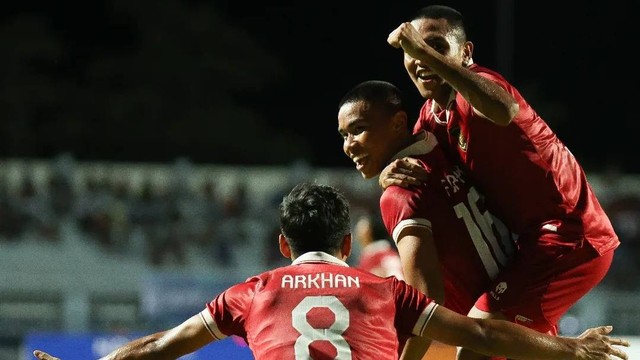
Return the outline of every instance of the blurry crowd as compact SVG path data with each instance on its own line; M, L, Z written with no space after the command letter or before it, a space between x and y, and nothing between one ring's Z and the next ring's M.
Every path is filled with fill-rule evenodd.
M620 246L616 252L612 266L604 282L614 288L622 290L640 290L640 282L635 280L640 274L640 195L633 192L613 193L602 196L603 204L621 241Z
M74 169L74 159L62 158L52 162L47 172L22 171L10 181L0 165L0 244L33 241L41 243L54 244L64 241L65 231L72 231L109 254L125 256L139 256L151 265L159 267L189 265L189 249L206 256L218 266L234 266L234 248L256 241L249 236L260 236L258 243L264 244L264 259L256 259L268 266L280 265L283 259L275 246L279 229L277 207L293 178L285 178L258 202L248 191L250 181L240 178L222 191L215 176L205 177L194 186L186 180L192 173L194 165L183 161L166 165L172 175L161 186L151 172L146 172L148 176L134 181L129 175L113 176L98 172L84 171L80 177ZM356 205L363 202L353 196L351 200ZM371 201L375 200L375 194L371 194ZM297 174L298 179L305 175Z
M33 241L54 244L64 240L63 223L70 227L85 239L109 253L125 256L140 256L152 266L186 266L190 260L188 249L194 249L208 256L220 266L232 266L234 262L234 247L243 245L259 232L251 232L251 224L260 224L263 228L260 243L264 244L263 261L266 267L284 264L275 244L278 235L277 206L291 182L283 180L280 187L270 189L265 201L258 205L248 190L249 182L238 180L230 189L221 192L214 177L204 179L195 187L184 186L185 181L173 181L162 187L155 185L151 178L139 180L136 187L128 176L109 177L98 174L84 176L79 187L68 166L54 166L43 181L42 175L25 173L10 186L7 173L0 171L0 244ZM600 183L601 191L596 190L621 239L621 244L609 274L603 284L622 290L640 290L640 283L628 280L640 277L640 263L637 259L640 254L640 191L616 191L615 180ZM368 197L348 192L349 187L343 187L355 208L369 211L376 208L379 194L372 190ZM189 171L181 169L178 180L188 176Z
M144 181L139 190L134 192L126 178L114 182L98 176L85 178L82 191L75 191L69 179L64 174L55 173L41 186L37 186L33 176L24 176L16 192L8 191L5 181L0 184L0 241L14 242L26 239L54 243L62 240L62 224L69 224L89 241L94 242L106 252L124 254L135 249L134 232L144 241L139 246L150 264L161 265L168 263L187 264L186 245L193 245L212 255L218 263L223 265L232 260L229 250L229 244L244 240L241 226L236 226L235 222L244 217L247 199L241 182L231 194L221 198L216 192L216 185L213 180L203 183L196 193L177 187L160 190L149 180Z

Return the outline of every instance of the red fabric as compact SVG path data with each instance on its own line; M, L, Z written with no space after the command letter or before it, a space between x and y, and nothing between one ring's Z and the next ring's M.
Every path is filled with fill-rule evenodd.
M417 142L401 153L418 159L429 174L427 183L409 188L390 186L383 193L380 199L381 214L387 230L394 236L394 241L398 242L397 231L406 226L425 226L431 228L445 287L445 307L462 314L466 315L477 299L489 287L492 278L507 264L513 245L510 235L502 225L487 212L482 197L469 183L465 173L457 167L452 167L438 145L425 146L434 135L428 134L426 140Z
M411 336L415 324L431 300L417 290L409 288L406 283L393 277L381 278L367 272L345 266L320 262L304 262L260 274L223 292L207 305L218 329L227 336L236 335L244 338L257 359L278 360L295 359L294 348L304 353L325 354L316 358L330 358L341 351L349 351L352 359L397 359L406 339ZM318 328L334 329L330 331L318 332ZM297 340L303 345L295 347ZM313 341L308 339L318 337Z
M517 100L521 109L512 123L505 127L498 126L474 113L470 104L458 93L449 109L448 121L444 124L436 122L431 110L431 99L425 102L415 126L416 131L425 129L434 133L450 158L467 170L472 181L486 197L488 208L514 232L523 235L530 232L537 233L544 224L553 225L559 234L580 242L584 239L602 255L620 244L609 220L595 196L582 168L569 150L513 86L497 73L473 64L470 69L502 86Z

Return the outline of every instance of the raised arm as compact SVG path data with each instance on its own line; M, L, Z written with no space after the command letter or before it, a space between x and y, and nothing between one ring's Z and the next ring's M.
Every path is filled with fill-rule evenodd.
M426 326L423 336L451 345L464 347L489 356L503 356L511 359L528 360L610 360L616 357L620 359L629 359L625 352L613 346L630 346L627 341L607 336L613 328L609 326L589 329L578 338L574 338L546 335L517 324L501 320L477 319L461 315L438 305Z
M507 126L517 114L519 110L519 106L515 99L502 87L444 56L430 46L422 39L421 35L410 22L404 22L391 33L387 40L390 45L402 49L409 56L423 63L448 83L469 102L478 114L501 126Z
M181 324L169 330L149 335L132 341L122 346L100 360L115 360L134 359L139 360L150 359L169 358L176 359L182 356L193 352L216 340L209 332L205 326L199 314L193 316ZM36 350L33 355L40 360L61 360L40 350Z

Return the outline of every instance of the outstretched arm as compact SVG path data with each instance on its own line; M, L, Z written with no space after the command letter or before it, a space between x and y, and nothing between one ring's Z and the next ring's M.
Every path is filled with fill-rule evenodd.
M613 328L609 326L589 329L577 338L550 336L510 322L502 320L476 319L461 315L443 307L438 306L427 324L423 335L450 345L459 346L490 356L502 356L512 359L531 360L611 360L614 356L620 359L628 359L626 353L613 346L630 346L627 341L607 336Z
M413 58L425 63L428 67L448 83L469 102L478 114L501 126L507 126L519 112L519 106L515 99L502 87L444 56L435 50L424 41L419 33L410 22L404 22L391 33L387 40L390 45L397 48L402 48L404 52Z
M193 316L181 324L169 330L149 335L132 341L115 350L100 360L113 360L136 359L136 360L166 358L171 358L175 359L187 354L191 353L208 344L216 340L209 332L205 326L199 314ZM33 354L37 358L41 360L61 360L40 350L36 350Z

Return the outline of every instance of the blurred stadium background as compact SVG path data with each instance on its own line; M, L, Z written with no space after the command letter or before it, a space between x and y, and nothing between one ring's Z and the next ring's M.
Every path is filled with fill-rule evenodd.
M0 188L0 359L16 359L22 345L41 344L29 337L42 332L55 336L47 344L59 343L61 334L101 334L107 336L83 337L89 349L109 349L131 333L148 332L170 326L201 309L205 303L230 284L241 281L255 273L287 262L277 252L275 233L278 229L276 206L291 185L302 180L312 180L337 186L345 190L353 204L354 217L377 206L378 189L375 181L364 182L352 169L315 168L301 162L284 167L263 167L196 165L184 159L169 163L79 162L66 153L50 160L13 159L3 160ZM591 180L622 237L622 243L613 267L604 281L569 312L561 324L562 334L576 335L589 326L612 324L619 335L640 335L640 312L637 308L640 292L637 256L640 232L640 176L615 174L592 174ZM359 257L356 249L352 263Z
M343 92L359 81L378 77L403 87L417 113L420 102L401 66L401 54L385 45L386 35L417 6L413 1L372 7L363 1L257 5L229 1L179 0L150 1L101 0L83 3L65 1L12 3L0 16L0 105L3 113L0 123L0 360L30 359L29 348L39 345L59 354L74 348L84 359L101 355L135 335L168 327L197 311L223 288L250 275L285 263L276 250L277 204L294 183L308 179L337 186L349 194L355 214L377 208L378 184L363 180L342 153L336 129L336 105ZM633 150L639 128L636 114L621 105L629 102L632 92L603 91L621 86L624 77L611 75L617 49L627 43L624 17L632 13L625 2L571 4L498 0L488 2L447 1L467 14L476 46L475 61L502 71L520 88L581 161L623 242L607 278L564 316L561 333L572 336L593 325L613 324L616 334L637 340L640 333L640 165ZM237 360L250 355L232 338L222 345ZM630 359L640 359L638 342ZM207 358L206 350L189 359Z

